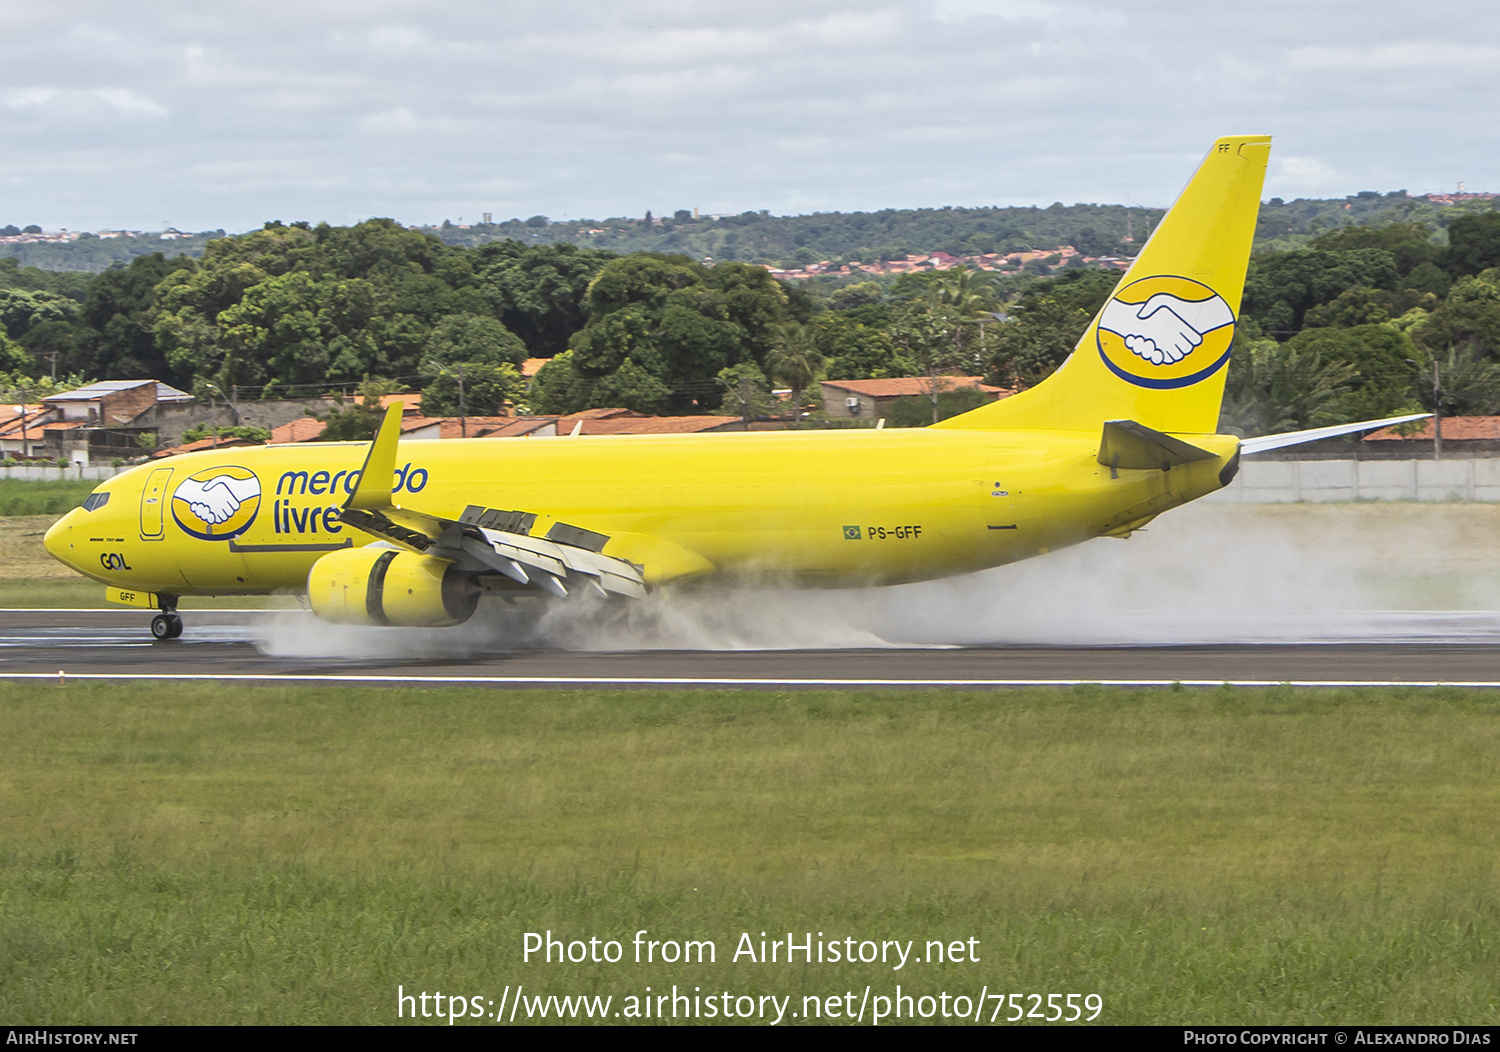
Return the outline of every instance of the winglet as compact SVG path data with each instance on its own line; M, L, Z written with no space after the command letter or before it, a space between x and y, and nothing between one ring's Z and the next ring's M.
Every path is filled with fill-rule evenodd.
M402 402L393 402L387 409L385 416L372 442L360 475L359 483L345 505L346 509L379 509L391 506L391 489L394 478L396 450L404 408Z

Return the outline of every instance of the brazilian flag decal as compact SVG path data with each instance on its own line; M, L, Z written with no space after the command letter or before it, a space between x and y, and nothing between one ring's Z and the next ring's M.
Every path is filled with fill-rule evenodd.
M861 527L857 526L846 526L842 528L845 540L858 540L862 539Z

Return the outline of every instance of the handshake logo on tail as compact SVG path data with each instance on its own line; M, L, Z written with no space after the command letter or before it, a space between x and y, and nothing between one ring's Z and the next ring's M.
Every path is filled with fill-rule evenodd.
M1207 286L1187 278L1160 276L1133 281L1106 304L1098 323L1099 349L1107 365L1121 378L1145 387L1176 388L1199 382L1226 363L1236 318L1226 301Z
M1099 326L1120 335L1133 353L1155 365L1177 364L1203 343L1205 334L1233 322L1233 316L1225 302L1219 297L1193 302L1168 293L1157 293L1141 304L1131 304L1112 299L1105 309Z

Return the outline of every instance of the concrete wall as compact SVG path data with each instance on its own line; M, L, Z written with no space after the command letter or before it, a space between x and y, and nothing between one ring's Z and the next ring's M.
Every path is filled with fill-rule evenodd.
M1364 500L1500 502L1500 459L1373 461L1263 461L1246 457L1236 478L1229 487L1201 499L1221 503L1258 503L1319 502ZM115 468L107 464L88 467L26 467L0 468L0 478L32 480L104 480L129 468Z
M1454 460L1347 460L1271 461L1252 458L1243 459L1239 475L1230 486L1203 499L1216 502L1245 503L1319 502L1365 500L1436 501L1455 500L1500 502L1500 458L1481 458Z
M19 466L8 468L0 467L0 479L12 479L28 481L90 480L101 481L130 469L126 467L116 468L108 464L103 465L59 467Z
M877 419L880 415L879 404L874 397L867 395L858 395L848 390L836 387L831 383L825 381L821 387L823 399L823 411L829 418L840 418ZM858 412L852 411L847 402L851 397L858 400Z
M228 426L236 424L273 429L305 415L305 410L310 408L320 414L327 414L331 400L312 399L303 401L279 400L256 401L248 400L237 403L238 421L233 410L220 400L212 407L205 403L160 403L135 421L133 426L155 428L159 436L159 449L180 444L185 431L196 425Z

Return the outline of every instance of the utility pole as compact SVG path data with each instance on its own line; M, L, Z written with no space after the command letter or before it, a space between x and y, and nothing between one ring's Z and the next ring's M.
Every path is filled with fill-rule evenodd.
M464 367L460 364L457 368L456 375L458 383L460 410L461 435L462 439L467 437L466 424L466 410L464 386Z
M1442 460L1442 445L1441 426L1442 422L1441 409L1441 394L1438 359L1435 353L1432 362L1433 372L1434 394L1434 460Z
M24 387L20 388L21 403L18 408L21 414L21 428L22 454L23 458L29 458L29 452L27 432L27 405L26 392Z
M434 359L427 362L428 366L434 369L438 375L446 375L455 378L458 385L461 434L463 438L467 438L466 417L466 403L464 387L464 366L460 364L449 367Z

